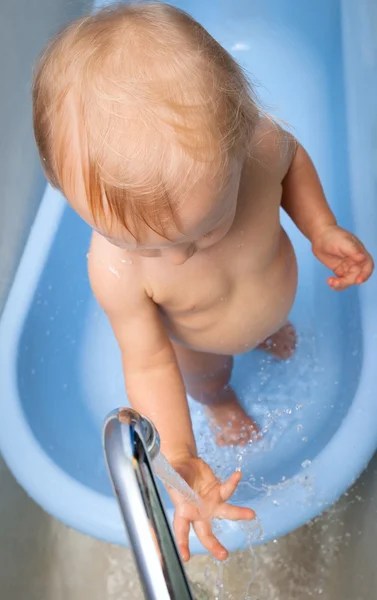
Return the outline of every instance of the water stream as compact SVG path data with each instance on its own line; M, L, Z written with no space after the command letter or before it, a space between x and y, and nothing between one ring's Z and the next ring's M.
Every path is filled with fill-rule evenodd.
M164 455L160 453L155 458L153 463L157 474L166 487L170 487L177 491L189 502L200 506L202 501L200 497L174 469ZM234 521L230 523L230 526L238 530L240 534L246 537L247 545L250 555L250 579L246 587L243 597L244 600L251 598L250 594L250 590L256 576L257 570L257 560L253 548L253 543L263 536L263 529L257 517L252 521ZM213 559L214 571L209 570L205 573L206 587L210 589L213 595L214 600L232 600L232 596L227 591L226 581L231 559L224 562L220 562ZM222 521L217 519L213 519L213 531L216 536L221 537L222 529Z
M158 476L164 484L166 486L172 488L181 494L188 502L200 505L201 501L199 496L174 469L162 453L160 453L154 458L153 465Z

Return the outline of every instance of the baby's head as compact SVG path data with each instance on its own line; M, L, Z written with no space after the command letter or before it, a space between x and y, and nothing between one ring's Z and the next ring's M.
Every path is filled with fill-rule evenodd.
M51 184L60 189L83 219L112 243L151 256L169 254L175 262L182 262L197 250L215 244L227 233L234 219L241 170L259 114L246 78L234 59L191 17L174 7L161 3L137 3L103 9L94 15L77 20L66 28L48 45L37 64L33 89L34 131L45 172Z

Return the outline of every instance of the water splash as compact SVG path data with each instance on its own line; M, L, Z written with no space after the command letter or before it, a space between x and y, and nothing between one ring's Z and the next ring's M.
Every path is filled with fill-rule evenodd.
M195 431L199 455L203 457L220 479L226 479L235 468L243 471L245 481L251 485L250 491L243 487L243 493L236 492L234 500L259 497L267 493L268 484L275 485L280 483L269 476L268 468L273 473L279 460L278 450L283 437L289 436L291 449L296 447L297 464L295 472L286 473L288 479L297 483L295 476L300 471L301 463L311 459L311 444L316 426L315 419L307 416L314 413L316 390L316 374L322 373L323 367L319 361L317 353L316 342L311 331L299 331L299 343L296 354L290 360L279 362L264 353L254 352L236 359L234 373L235 390L244 408L258 423L263 433L263 439L259 441L251 441L244 447L218 447L201 406L189 399L194 431Z
M214 600L246 600L251 597L250 594L258 573L258 563L256 554L253 545L256 541L261 539L263 533L261 525L257 518L253 521L242 521L229 523L230 527L237 531L237 535L246 537L245 543L246 551L242 553L242 558L244 563L242 568L243 574L248 573L246 579L242 577L243 581L237 592L236 597L231 591L234 587L234 574L237 570L239 557L238 553L231 554L226 561L220 562L213 559L207 567L205 571L204 577L206 589L210 590L211 596ZM221 538L221 533L223 526L223 521L214 520L214 533Z

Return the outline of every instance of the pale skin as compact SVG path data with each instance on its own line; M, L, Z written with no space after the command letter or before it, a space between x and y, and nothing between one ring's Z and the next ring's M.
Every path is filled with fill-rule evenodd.
M163 452L175 468L204 501L202 510L188 503L176 492L170 491L176 510L174 528L183 560L189 560L188 536L191 523L205 547L219 560L226 560L228 553L212 533L211 519L215 517L235 520L255 518L254 512L248 508L233 506L227 503L239 483L242 474L235 472L226 483L219 482L208 465L198 457L186 396L187 392L204 406L215 427L219 444L242 444L258 437L258 427L240 405L229 383L233 356L259 347L281 358L288 358L295 348L295 333L287 318L295 297L297 281L296 259L292 246L280 223L279 212L281 205L311 243L315 256L333 272L327 283L336 291L367 281L373 270L372 258L359 240L339 226L326 200L316 171L306 151L288 136L284 146L281 129L263 121L255 133L253 159L233 161L227 183L222 190L211 180L198 182L180 205L180 220L184 225L183 233L172 228L168 240L143 227L138 245L128 231L115 227L110 230L103 228L94 233L89 256L89 274L94 293L107 314L121 349L128 398L135 409L153 420L160 434ZM83 198L83 194L71 194L70 203L90 225L95 226L85 201L72 200L73 196Z

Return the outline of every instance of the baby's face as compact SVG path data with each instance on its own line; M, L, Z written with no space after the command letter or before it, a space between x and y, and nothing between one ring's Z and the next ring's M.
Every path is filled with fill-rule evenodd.
M145 257L166 260L175 265L181 265L197 252L207 249L221 241L229 231L232 226L235 217L242 165L238 163L233 165L227 181L221 189L212 181L200 181L182 201L177 213L181 232L172 224L167 233L169 240L163 237L146 226L140 234L140 241L136 241L128 231L113 227L109 230L104 228L95 229L111 243L116 246Z

